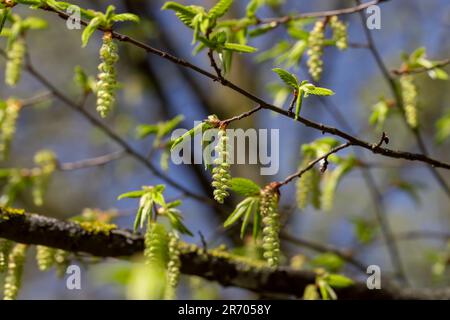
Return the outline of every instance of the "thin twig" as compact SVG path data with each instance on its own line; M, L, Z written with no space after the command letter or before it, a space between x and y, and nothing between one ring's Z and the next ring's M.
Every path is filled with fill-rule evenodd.
M439 61L435 63L432 67L423 67L410 69L406 68L395 69L390 72L394 75L398 76L410 74L416 74L431 71L437 68L441 68L446 66L450 64L450 59L444 59L446 60Z
M128 36L116 32L112 32L113 37L120 41L129 43L150 53L197 72L237 92L262 106L263 109L267 109L283 115L294 120L294 115L263 100L255 95L236 85L230 81L219 77L195 65L161 50L157 49ZM431 166L443 168L450 170L450 164L430 158L423 154L418 154L393 150L386 148L377 147L371 144L338 129L320 124L304 118L300 117L296 120L309 127L316 129L322 132L338 136L345 139L354 145L362 147L371 151L374 153L383 155L388 157L405 159L412 161L421 161L430 164ZM45 10L55 12L63 19L67 19L70 17L63 12L60 12L51 8L45 8ZM83 26L87 23L82 21ZM102 30L100 27L98 30Z
M296 178L300 178L303 174L313 168L314 166L315 165L321 161L326 159L331 155L340 151L352 145L350 142L347 142L335 148L334 148L322 156L308 163L306 167L303 168L297 172L289 176L284 180L278 184L279 187L283 186L289 183Z

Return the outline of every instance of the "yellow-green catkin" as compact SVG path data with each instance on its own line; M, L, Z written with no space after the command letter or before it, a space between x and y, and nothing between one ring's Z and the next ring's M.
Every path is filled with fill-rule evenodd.
M337 16L332 16L330 19L330 26L333 32L333 39L334 39L336 43L336 47L341 50L346 50L348 47L348 40L347 25L341 21L339 19Z
M11 143L14 137L16 130L16 125L19 114L22 106L19 100L11 98L12 99L8 99L0 112L1 112L0 133L0 160L4 160L8 155L10 149Z
M103 44L100 50L100 56L101 62L98 68L99 71L96 88L97 96L97 111L103 118L107 116L114 106L115 100L115 92L117 85L115 65L119 58L117 45L113 41L111 32L106 32L103 37Z
M168 236L169 237L168 248L168 258L169 260L167 266L167 284L165 292L165 300L171 300L175 299L176 295L176 289L178 285L180 277L180 269L181 265L179 244L179 240L178 235L171 231Z
M66 251L61 249L56 249L58 250L55 250L54 258L54 262L56 269L57 276L61 278L65 275L67 269L70 263L70 253Z
M167 233L164 226L153 221L149 223L145 235L145 240L144 238L145 246L144 255L146 264L153 266L160 267L165 267L167 259L168 252L168 238Z
M313 170L308 170L297 180L296 185L296 195L297 205L299 209L305 209L309 202L310 196L312 191L313 179ZM299 166L299 170L300 170L306 167L312 159L309 157L305 157Z
M263 234L262 246L264 251L263 255L270 267L276 267L279 265L280 247L279 232L280 228L280 224L278 210L278 202L279 198L278 191L274 186L268 185L261 191L260 210L262 217L263 230L262 234Z
M405 117L408 124L412 129L417 129L419 124L418 122L417 99L417 89L414 83L414 78L410 75L404 75L400 77L400 83L403 100L404 106Z
M214 189L214 199L218 202L223 204L224 200L229 194L227 190L230 188L230 182L231 178L230 169L229 139L226 133L226 129L220 129L218 133L218 143L215 149L218 156L214 161L215 166L212 171L212 176L213 180L212 185Z
M56 156L53 151L49 150L42 150L35 154L34 161L39 167L34 170L32 194L35 205L40 206L44 203L44 195L51 177L56 169L57 165L57 160Z
M5 239L0 239L0 273L4 272L7 270L9 255L13 245L13 242L9 240Z
M26 52L26 46L25 42L23 38L20 37L14 41L9 49L7 53L7 61L5 71L5 81L7 85L14 87L20 80L25 56Z
M23 244L16 244L13 248L9 256L8 266L7 273L5 277L4 290L4 300L16 300L21 284L23 271L25 260L27 246Z
M324 33L325 25L324 21L320 20L315 23L314 27L309 36L309 41L308 39L309 47L307 53L309 57L307 64L309 69L309 73L315 81L319 81L323 70L323 62L322 58L324 45L325 37Z
M36 246L36 259L38 267L40 271L47 271L52 267L55 262L55 249L44 246L40 245Z

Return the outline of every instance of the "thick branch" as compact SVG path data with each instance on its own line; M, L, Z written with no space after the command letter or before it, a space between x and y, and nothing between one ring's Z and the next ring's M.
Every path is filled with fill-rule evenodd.
M106 233L88 231L76 223L63 221L34 214L22 213L16 213L0 208L0 237L27 244L38 244L74 252L82 252L101 257L117 257L130 256L142 252L144 245L143 238L126 230L117 229ZM206 252L194 246L184 244L182 248L182 273L189 275L197 275L209 280L216 281L225 286L235 286L258 292L266 292L286 294L300 297L306 285L314 283L315 279L315 274L311 272L294 270L289 268L280 268L276 270L250 263L240 259L233 259L228 255L210 251ZM369 290L364 283L356 283L348 288L336 290L340 299L450 299L450 290L407 290L385 286L380 290Z

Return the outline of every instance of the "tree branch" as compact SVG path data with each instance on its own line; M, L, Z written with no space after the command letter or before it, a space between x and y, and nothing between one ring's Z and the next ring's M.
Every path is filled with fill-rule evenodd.
M113 31L112 36L119 41L129 43L144 50L148 53L155 55L184 67L188 68L213 80L216 81L240 94L257 103L264 109L270 110L295 120L295 116L285 110L279 108L269 103L240 87L228 80L217 76L187 61L146 44L140 41L123 34ZM296 120L307 126L317 130L341 137L354 145L359 146L371 151L376 154L380 154L388 157L404 159L412 161L420 161L431 165L433 172L436 172L433 167L438 167L450 170L450 164L433 159L424 154L419 154L392 150L387 148L383 148L369 143L340 130L336 128L328 126L300 117ZM67 14L51 8L47 7L42 9L56 13L65 20L69 18ZM81 21L84 26L87 22ZM98 30L103 31L100 27Z
M78 224L73 222L67 222L34 214L12 212L6 209L0 208L0 237L26 244L41 245L61 249L72 252L81 252L101 257L123 257L141 253L144 248L143 237L126 230L118 229L105 233L88 231ZM275 270L266 267L262 264L253 263L217 250L206 251L193 245L182 244L181 252L181 259L182 263L181 272L188 275L196 275L212 281L216 281L224 286L235 286L260 293L269 292L297 296L302 296L304 288L315 281L315 276L313 272L296 270L284 267ZM355 282L355 284L343 289L336 289L339 299L450 299L450 289L434 290L422 289L418 290L402 289L396 287L383 285L383 290L369 290L365 283Z

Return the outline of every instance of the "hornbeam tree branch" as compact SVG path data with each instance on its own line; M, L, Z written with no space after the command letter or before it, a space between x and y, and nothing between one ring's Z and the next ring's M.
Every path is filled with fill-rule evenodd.
M295 120L295 115L287 111L265 101L257 96L242 88L230 81L222 77L217 76L206 70L185 60L153 47L131 37L114 31L110 32L114 38L122 42L128 43L145 51L150 54L155 55L179 65L190 69L225 86L255 102L264 109L270 110L292 119ZM308 127L343 138L354 145L370 150L372 153L379 154L389 157L414 161L420 161L429 164L433 170L437 167L450 170L450 164L431 158L424 154L420 154L401 151L397 151L387 148L380 147L360 139L336 128L324 125L302 117L299 117L296 121L300 122ZM43 7L44 10L56 13L63 19L67 20L70 16L65 13L49 7ZM81 21L82 25L86 25L86 21ZM104 29L98 28L99 31L105 31Z
M95 232L85 229L79 224L27 213L0 208L0 237L21 243L33 245L41 245L73 252L85 253L100 257L126 257L141 253L144 248L144 241L142 236L123 229L117 229L106 232ZM234 286L260 293L276 293L301 297L305 287L315 281L315 273L284 267L273 269L238 258L234 258L228 254L215 250L206 251L193 245L182 244L181 253L182 273L188 275L196 275L211 281L215 281L224 286ZM385 284L381 290L369 290L364 282L356 282L352 285L343 289L336 289L339 299L450 299L450 289L403 289Z
M312 18L323 18L342 15L350 14L363 11L371 6L375 5L388 0L374 0L368 2L359 4L355 6L347 8L334 10L313 12L303 13L292 15L287 15L282 17L272 18L259 19L258 22L262 24L274 23L278 25L287 23L291 21L296 20Z

